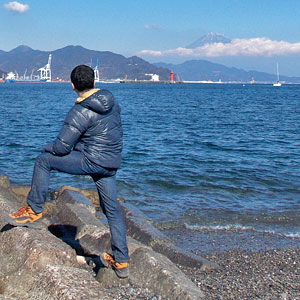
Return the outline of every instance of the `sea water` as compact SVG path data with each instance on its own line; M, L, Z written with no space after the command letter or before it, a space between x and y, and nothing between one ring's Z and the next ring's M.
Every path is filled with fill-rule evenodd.
M286 85L276 88L271 85L207 84L107 84L99 83L96 87L109 89L121 105L124 136L124 145L122 166L118 173L118 195L141 210L151 220L180 246L195 252L220 251L238 247L248 249L264 249L280 247L298 247L300 240L300 85ZM72 106L76 96L69 83L50 83L46 84L0 84L1 109L0 114L0 174L9 175L12 184L30 185L35 159L43 145L54 140L68 111ZM58 173L52 173L50 188L55 189L66 184L82 188L95 188L89 176L75 176Z

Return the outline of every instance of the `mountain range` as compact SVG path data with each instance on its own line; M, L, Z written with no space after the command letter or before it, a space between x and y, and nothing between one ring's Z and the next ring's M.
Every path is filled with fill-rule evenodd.
M204 60L192 60L179 64L155 63L155 65L162 68L166 68L171 70L179 76L181 80L192 81L203 81L208 80L212 81L233 82L249 82L253 80L257 82L273 82L277 80L277 76L278 75L255 71L244 71L246 70L231 67L227 67L221 64L214 63ZM280 80L290 83L300 83L300 77L296 77L280 76Z
M81 46L69 46L53 51L46 51L34 50L27 46L22 45L8 52L0 51L0 69L4 72L17 72L21 76L27 71L27 77L33 72L36 74L38 69L46 65L48 61L49 54L53 55L52 56L51 66L52 78L59 78L69 80L71 70L76 66L81 64L90 65L92 60L93 64L92 67L94 67L98 59L99 62L98 70L99 69L101 79L108 79L123 78L143 80L144 79L150 79L150 77L144 74L158 74L161 80L168 80L170 75L170 70L156 66L136 56L127 58L119 54L107 51L96 51L87 49Z
M198 81L202 81L206 80L228 82L248 82L253 79L257 82L273 82L277 79L276 75L263 72L254 71L246 71L242 69L232 67L228 67L219 63L215 63L205 60L190 60L180 64L172 64L161 62L152 64L141 58L134 56L127 58L122 55L107 51L100 51L90 50L80 46L67 46L63 48L52 51L46 51L34 50L27 46L22 45L8 52L0 50L0 77L4 77L9 72L17 72L20 76L26 73L28 77L33 71L36 75L38 69L46 65L49 55L52 54L51 70L53 79L58 78L68 80L72 69L77 65L81 64L90 65L92 59L92 67L95 67L97 61L99 61L98 68L100 72L100 79L104 80L109 79L126 78L132 80L139 80L150 79L150 76L145 74L158 74L161 80L169 80L171 70L175 73L175 80ZM232 41L223 35L213 33L209 33L186 47L191 48L200 47L206 44L219 43L229 43ZM300 83L300 77L294 77L280 76L280 80L291 83Z

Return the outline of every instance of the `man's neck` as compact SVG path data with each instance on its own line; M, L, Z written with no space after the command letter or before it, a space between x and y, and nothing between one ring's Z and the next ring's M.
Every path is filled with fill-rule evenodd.
M87 92L93 89L86 89L82 91L80 91L76 90L76 94L77 93L79 97L81 97Z

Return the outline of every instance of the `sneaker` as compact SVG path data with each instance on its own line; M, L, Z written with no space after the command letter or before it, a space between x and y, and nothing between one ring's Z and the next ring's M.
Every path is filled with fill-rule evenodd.
M100 255L100 259L101 261L105 267L110 267L115 271L116 275L120 278L127 278L129 275L129 264L128 262L120 263L115 261L113 256L107 253L104 253Z
M36 228L41 228L41 223L42 213L36 213L32 210L30 206L27 205L22 207L14 213L8 215L8 216L7 220L10 225L16 226L20 226Z

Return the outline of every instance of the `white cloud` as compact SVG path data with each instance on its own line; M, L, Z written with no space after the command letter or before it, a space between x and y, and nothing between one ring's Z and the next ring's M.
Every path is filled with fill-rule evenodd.
M147 50L143 50L138 53L141 55L158 56L156 57L165 56L198 57L209 57L232 56L263 56L267 57L276 56L282 56L296 54L300 54L300 43L291 43L284 41L274 41L270 39L262 37L263 38L239 39L234 39L229 43L225 44L221 43L207 44L203 46L193 49L184 48L180 47L179 48L161 51Z
M20 3L21 2L13 1L11 2L6 3L8 4L4 4L4 8L7 10L12 11L19 13L23 13L27 11L29 9L29 5Z
M157 30L161 29L160 26L159 26L155 24L146 24L145 26L144 24L144 29L149 30Z

